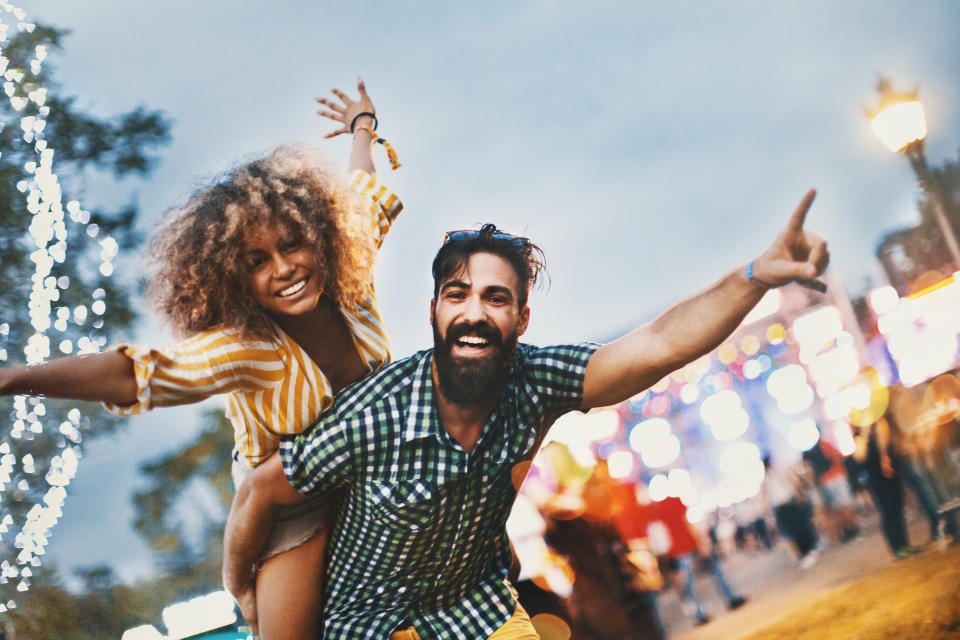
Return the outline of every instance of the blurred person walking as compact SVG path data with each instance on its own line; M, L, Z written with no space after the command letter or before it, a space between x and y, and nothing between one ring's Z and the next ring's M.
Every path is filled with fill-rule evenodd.
M892 446L890 425L888 421L889 413L867 427L865 440L858 449L856 453L867 469L871 490L881 517L881 523L884 537L893 554L898 558L903 558L917 551L909 545L904 508L904 489L902 479L895 469L899 464L899 456Z
M794 472L788 471L782 473L773 468L769 456L763 459L765 470L765 476L763 488L764 495L774 514L779 532L794 546L798 565L805 570L816 562L818 553L816 549L817 533L813 523L813 509L808 500L799 498L800 493L797 488L799 480Z
M859 522L853 508L853 496L850 489L843 455L831 444L823 439L822 435L814 446L803 453L803 458L808 464L813 474L815 485L823 503L829 526L832 531L834 539L839 542L846 542L858 536L860 532Z
M668 552L675 574L682 574L683 580L682 591L684 598L694 606L695 623L700 624L708 623L711 619L698 596L695 585L696 579L695 563L700 556L701 542L700 536L687 519L687 508L678 497L669 496L663 500L654 503L656 518L662 522L670 535L670 547ZM715 546L710 544L710 554L704 554L703 559L710 572L717 590L723 597L730 610L738 608L746 604L746 599L734 591L723 572Z

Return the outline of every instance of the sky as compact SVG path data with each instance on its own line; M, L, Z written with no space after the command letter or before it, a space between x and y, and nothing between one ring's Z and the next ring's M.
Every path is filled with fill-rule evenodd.
M63 87L84 108L104 117L145 104L173 119L172 143L161 151L159 166L148 181L89 179L81 198L84 208L138 201L145 231L210 176L281 144L314 144L335 167L345 167L350 142L321 138L333 124L315 115L313 98L336 86L352 94L361 74L378 111L381 132L397 149L404 167L391 173L382 149L374 150L382 179L402 197L406 207L383 247L377 269L377 292L397 358L429 345L429 264L446 231L489 222L534 239L546 252L552 285L531 299L530 343L611 339L758 255L770 244L808 187L819 189L806 226L829 239L833 270L854 295L885 281L873 253L884 232L916 224L919 191L907 161L888 152L873 136L863 110L877 101L873 86L881 74L905 90L919 85L929 121L928 156L933 164L957 157L960 129L960 6L955 0L904 3L893 0L680 3L503 1L462 3L278 0L272 3L187 1L137 2L47 0L20 4L32 19L71 31L62 51L47 58ZM128 429L89 446L48 553L61 569L111 562L125 580L153 572L149 552L132 531L130 495L139 486L138 465L186 443L201 423L195 409L175 409L132 420ZM130 340L156 340L158 324L147 317Z

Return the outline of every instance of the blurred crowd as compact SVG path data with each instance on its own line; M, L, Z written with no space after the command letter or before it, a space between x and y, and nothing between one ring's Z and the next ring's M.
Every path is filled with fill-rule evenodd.
M558 441L549 443L529 470L518 470L517 478L528 475L509 527L521 564L517 583L521 600L545 640L619 640L666 638L670 633L658 611L658 598L672 590L692 624L705 624L723 611L711 611L707 603L721 601L732 611L748 603L750 585L731 582L724 570L725 559L736 553L763 553L787 548L798 571L814 566L825 546L847 544L878 523L893 558L903 558L926 548L960 543L960 380L947 373L924 389L927 411L917 413L910 389L890 388L880 416L853 428L854 451L845 455L825 436L796 459L778 464L766 457L764 480L759 492L746 500L704 514L689 512L681 494L651 499L642 477L613 478L604 459L584 460ZM908 539L907 509L929 525L926 538ZM717 594L701 593L708 583Z

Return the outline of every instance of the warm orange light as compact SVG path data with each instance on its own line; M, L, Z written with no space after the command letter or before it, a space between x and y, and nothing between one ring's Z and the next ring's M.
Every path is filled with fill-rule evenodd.
M876 88L880 95L880 102L875 108L867 109L867 115L871 122L872 129L888 149L894 152L905 151L913 143L921 141L928 135L923 105L917 99L918 89L908 92L898 92L893 89L889 80L881 77L876 84Z
M786 332L784 326L779 323L771 324L767 329L766 336L769 343L772 344L778 344L784 340L786 336Z
M542 640L570 640L572 636L572 632L568 624L562 619L554 615L545 613L540 613L532 617L531 622Z
M923 106L919 101L913 100L879 107L871 119L871 126L874 132L891 152L901 151L910 144L926 137L927 129Z
M514 488L519 491L529 471L531 465L531 461L528 460L522 461L514 466L511 471L511 478Z
M718 350L718 358L723 364L728 365L735 360L738 354L736 346L731 343L724 343Z
M754 335L746 335L741 341L740 349L745 355L752 356L758 352L760 347L760 342Z

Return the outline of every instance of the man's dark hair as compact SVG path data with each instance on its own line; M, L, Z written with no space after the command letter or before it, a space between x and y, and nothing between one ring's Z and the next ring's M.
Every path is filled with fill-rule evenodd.
M547 276L544 253L539 247L527 239L514 236L500 230L493 224L487 222L478 231L452 234L438 252L433 262L432 271L434 282L434 299L438 296L441 284L449 278L463 270L471 256L476 253L488 253L501 257L511 265L518 277L518 308L522 309L527 303L529 289L541 283L543 278Z

